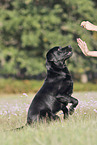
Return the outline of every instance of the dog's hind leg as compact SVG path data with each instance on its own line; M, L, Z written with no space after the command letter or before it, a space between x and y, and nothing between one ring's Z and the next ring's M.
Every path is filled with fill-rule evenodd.
M59 116L57 115L53 115L51 116L53 120L60 120Z
M55 114L50 111L51 112L47 112L46 117L47 118L49 118L49 120L60 120L59 116Z
M48 115L49 119L52 120L60 120L59 116L51 112L49 112Z
M27 124L30 125L35 122L39 122L39 118L40 120L39 116L40 118L39 114L36 114L29 117L28 115L27 120Z

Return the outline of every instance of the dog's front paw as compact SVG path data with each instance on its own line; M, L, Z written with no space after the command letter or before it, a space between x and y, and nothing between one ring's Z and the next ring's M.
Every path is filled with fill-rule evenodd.
M69 108L69 113L71 116L74 112L74 108Z

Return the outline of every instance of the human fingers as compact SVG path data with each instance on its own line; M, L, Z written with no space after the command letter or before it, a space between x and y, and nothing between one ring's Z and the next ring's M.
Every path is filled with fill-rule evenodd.
M77 40L79 46L83 49L85 49L85 42L83 41L79 38Z
M77 40L79 46L82 47L83 42L79 37Z
M80 48L84 55L86 55L86 54L83 48L80 44L78 44L79 48Z
M86 21L82 21L84 22L81 22L81 26L84 28L86 28Z
M86 45L85 41L83 41L79 38L77 39L78 45L83 53L87 56L88 48L87 47L87 43Z
M81 24L82 27L88 30L89 30L93 31L94 27L94 25L88 21L83 21Z
M85 42L81 40L81 41L78 42L78 43L82 48L83 49L85 50L86 44L85 46Z
M85 42L83 41L79 38L77 38L77 42L80 44L83 44Z
M87 56L87 53L86 53L84 45L81 43L80 45L78 42L78 45L84 55Z

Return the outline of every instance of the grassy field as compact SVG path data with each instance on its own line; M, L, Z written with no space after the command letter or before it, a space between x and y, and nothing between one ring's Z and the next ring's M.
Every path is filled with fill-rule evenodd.
M19 131L8 131L11 129L22 126L26 123L26 117L29 105L32 99L33 95L34 94L28 94L8 95L0 95L0 144L3 145L97 145L97 92L85 92L81 93L74 93L73 95L79 100L79 104L76 109L74 114L67 119L68 120L63 120L63 116L61 112L58 113L61 119L61 122L57 121L53 121L48 124L46 123L37 124L32 127L26 127L23 129Z
M27 93L31 92L29 93L36 93L41 87L44 82L44 80L20 80L9 78L8 79L0 78L0 94L4 93L5 94L12 94L10 93L16 94L25 92ZM87 92L90 91L97 91L97 87L96 83L92 83L88 82L89 83L74 82L74 92L87 91Z

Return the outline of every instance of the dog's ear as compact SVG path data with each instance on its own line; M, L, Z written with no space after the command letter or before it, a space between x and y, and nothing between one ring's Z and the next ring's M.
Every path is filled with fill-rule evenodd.
M48 51L46 57L48 62L57 62L58 60L58 58L56 58L56 52L57 52L59 48L62 48L59 46L55 46L57 47L54 47Z
M54 55L53 54L53 53L48 52L46 56L48 62L56 62L57 61Z

